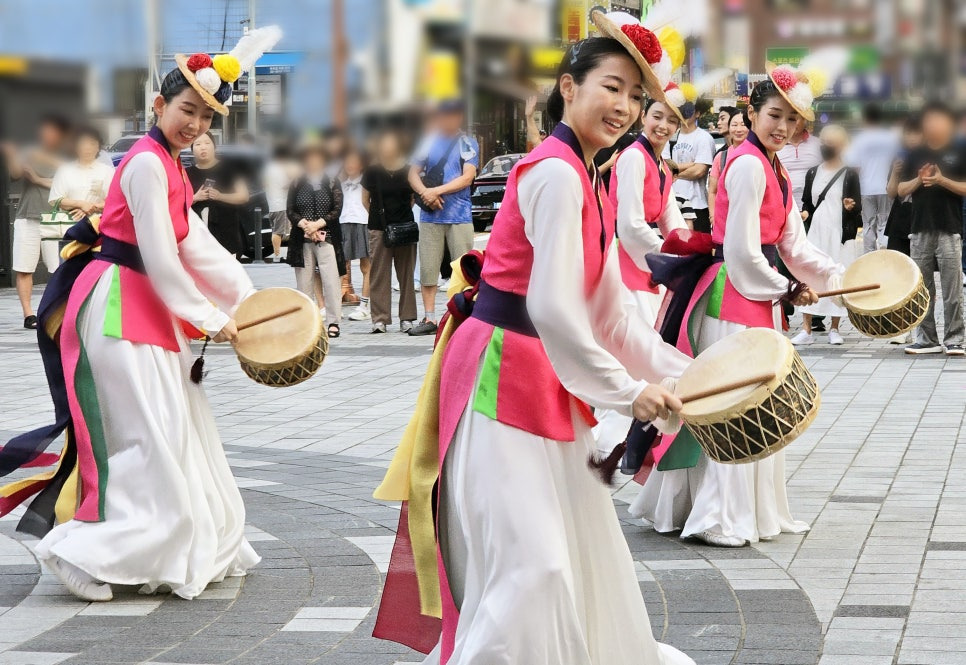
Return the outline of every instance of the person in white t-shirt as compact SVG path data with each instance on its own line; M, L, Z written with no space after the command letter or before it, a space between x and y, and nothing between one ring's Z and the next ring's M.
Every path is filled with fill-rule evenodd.
M95 128L84 127L77 130L75 134L74 151L76 159L62 164L57 170L53 178L48 201L53 205L58 205L63 210L69 212L77 220L102 211L109 187L114 175L114 167L96 160L101 148L101 136Z
M864 251L868 252L887 247L888 238L884 234L892 203L887 193L887 187L892 165L900 150L899 136L883 124L883 113L878 105L869 103L863 110L864 127L856 136L845 158L847 164L858 170L861 185Z
M350 149L346 154L343 164L343 178L341 182L343 194L343 204L340 220L347 271L351 262L357 259L363 276L362 293L359 306L348 318L353 321L365 321L371 319L369 303L370 299L369 279L371 264L371 256L368 239L368 226L369 214L363 203L361 183L365 166L363 156L358 152Z
M711 231L708 197L708 174L714 159L716 148L714 140L710 133L698 126L698 113L695 109L690 117L686 117L673 149L665 148L663 157L672 160L678 168L673 185L674 193L684 218L694 230L705 232Z
M286 210L289 186L296 176L298 168L293 161L290 147L286 144L280 144L274 147L272 158L265 166L263 174L263 181L272 227L273 260L277 262L281 260L280 256L282 243L290 234L291 226Z

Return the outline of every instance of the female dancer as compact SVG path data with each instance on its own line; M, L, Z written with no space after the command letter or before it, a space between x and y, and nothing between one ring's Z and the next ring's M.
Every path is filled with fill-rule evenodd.
M154 104L157 124L129 150L112 181L100 223L100 251L78 277L70 292L60 339L81 484L80 503L72 519L53 528L37 545L37 553L75 596L92 602L112 599L110 584L141 585L146 593L164 586L185 599L197 596L211 582L243 574L260 560L243 535L245 509L223 450L205 394L189 377L192 360L186 332L204 331L216 342L235 341L238 332L231 313L253 291L251 282L233 256L223 249L190 208L193 196L178 154L209 129L214 111L228 115L223 102L231 95L231 81L280 37L277 27L250 33L231 53L213 61L205 54L177 58L179 67L166 75Z
M818 301L814 291L806 284L835 289L844 269L807 242L801 217L791 196L789 176L775 156L791 135L800 114L810 117L812 93L807 76L783 67L755 88L750 101L751 134L745 142L732 150L723 172L716 202L717 218L713 233L716 256L723 258L705 273L694 293L691 319L684 322L696 343L692 349L687 335L682 335L681 347L695 354L733 332L752 326L780 328L775 300L786 300L801 307ZM682 529L682 537L694 536L712 545L736 547L784 532L806 532L808 525L792 519L785 491L784 451L756 463L733 465L717 464L701 454L696 468L651 473L631 511L642 516L660 531ZM787 279L773 269L778 255L802 282ZM672 445L697 445L689 437L682 435ZM834 76L826 75L822 79L834 82Z
M575 44L564 57L547 110L558 123L554 132L512 170L487 250L478 296L471 316L455 331L443 358L439 412L440 482L439 539L445 576L442 582L442 639L425 663L496 663L612 665L683 665L693 663L686 655L655 642L633 570L634 566L607 488L586 466L594 447L589 405L651 420L668 417L681 403L658 383L683 372L688 358L662 342L654 330L624 309L618 257L611 248L615 221L592 161L595 153L620 137L640 114L643 93L639 51L629 39L592 38ZM598 26L623 34L599 11L593 12Z

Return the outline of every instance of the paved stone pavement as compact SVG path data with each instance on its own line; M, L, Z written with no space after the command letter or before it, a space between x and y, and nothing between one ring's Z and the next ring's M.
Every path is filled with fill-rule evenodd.
M938 356L911 359L887 344L847 333L845 347L816 344L801 353L823 389L823 405L816 423L788 449L788 491L795 516L813 525L807 536L787 535L740 550L721 550L655 533L629 518L625 509L637 486L626 484L614 493L657 637L688 652L699 664L941 665L966 664L966 506L966 447L962 446L966 361ZM305 384L285 389L268 389L245 378L229 349L211 351L206 388L248 510L249 538L264 560L248 577L214 585L193 602L120 590L110 604L86 604L71 598L31 555L32 540L14 532L16 514L0 521L0 665L30 665L119 663L389 665L420 662L421 655L370 637L399 509L370 498L409 416L430 353L431 339L392 334L370 337L368 323L346 323L321 371ZM53 415L32 333L22 330L14 292L0 289L0 439L49 422ZM249 268L257 286L294 284L288 266L260 265Z

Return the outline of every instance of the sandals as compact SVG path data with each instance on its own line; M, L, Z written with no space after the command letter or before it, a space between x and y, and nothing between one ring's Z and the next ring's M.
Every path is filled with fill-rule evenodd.
M328 326L328 338L336 338L340 337L340 328L339 324L333 323Z

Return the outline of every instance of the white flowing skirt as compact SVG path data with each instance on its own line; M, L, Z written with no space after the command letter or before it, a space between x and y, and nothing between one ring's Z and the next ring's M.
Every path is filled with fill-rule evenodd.
M745 464L719 464L702 455L696 468L661 472L656 470L651 473L637 498L631 505L631 514L649 521L659 533L680 530L682 539L706 531L721 535L740 537L752 543L784 533L805 533L809 528L808 524L792 519L785 486L785 452L779 452L763 460ZM698 349L703 350L718 340L742 330L748 326L703 316L697 333Z
M498 422L466 408L444 463L440 515L441 544L449 579L460 613L451 665L490 665L498 663L536 665L693 665L693 661L678 650L655 642L631 557L608 490L587 467L587 459L595 444L589 427L577 420L576 443L548 440ZM423 663L439 664L438 647Z
M105 336L102 331L110 284L110 270L98 281L79 319L80 334L92 369L108 455L108 473L105 497L105 520L94 524L73 520L55 527L35 548L41 561L57 555L105 583L125 585L146 585L149 591L164 586L183 598L194 598L209 584L225 577L242 575L260 559L243 535L246 511L224 452L203 388L191 382L188 373L193 360L186 338L182 336L180 353Z

